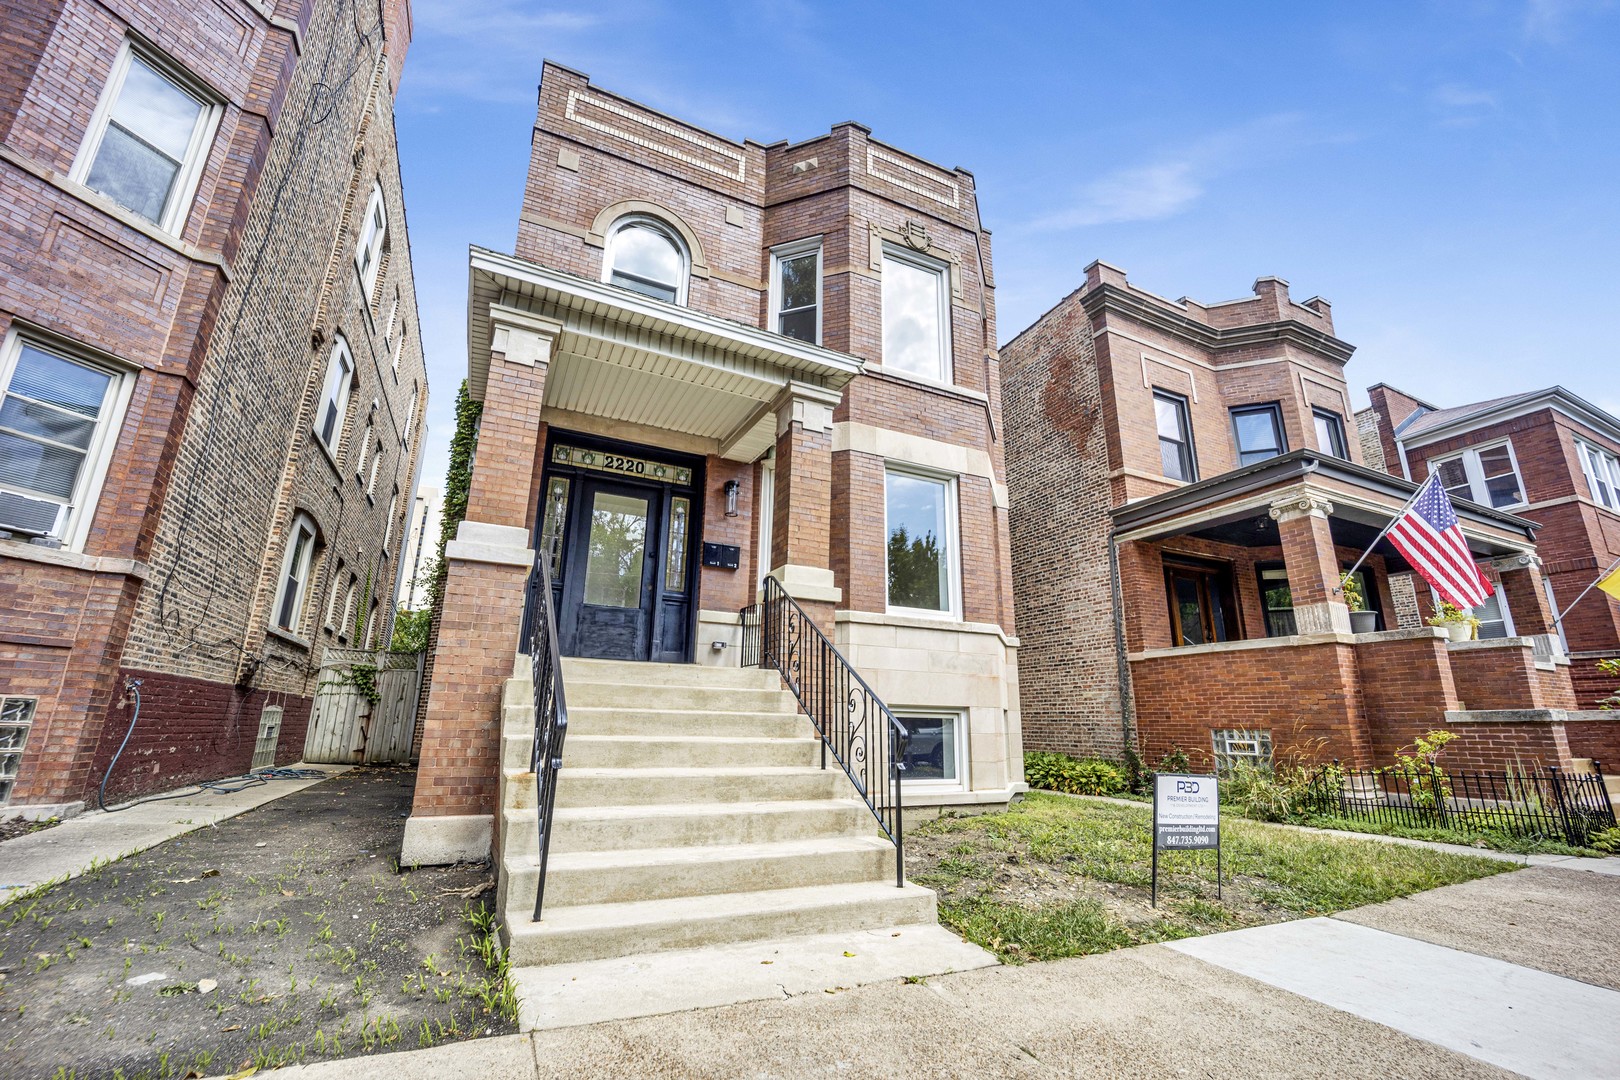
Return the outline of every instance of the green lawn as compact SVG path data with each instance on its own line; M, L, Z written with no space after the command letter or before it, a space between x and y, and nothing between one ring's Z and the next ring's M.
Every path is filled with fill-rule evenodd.
M1216 899L1214 853L1161 853L1158 909L1150 908L1151 814L1147 807L1121 806L1032 791L1023 802L1005 812L933 821L913 829L907 839L908 877L939 892L941 920L960 934L1013 963L1083 955L1133 945L1335 912L1510 870L1513 864L1407 846L1312 835L1229 817L1222 822L1224 899Z

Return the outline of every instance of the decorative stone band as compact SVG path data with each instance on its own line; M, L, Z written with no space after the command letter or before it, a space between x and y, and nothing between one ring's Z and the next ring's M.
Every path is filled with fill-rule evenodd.
M787 564L772 570L770 575L779 581L789 596L800 601L825 602L836 604L842 599L842 590L835 586L833 572L829 569Z
M456 538L445 545L445 559L515 566L527 568L533 565L534 551L528 547L529 532L522 528L465 520L459 525Z

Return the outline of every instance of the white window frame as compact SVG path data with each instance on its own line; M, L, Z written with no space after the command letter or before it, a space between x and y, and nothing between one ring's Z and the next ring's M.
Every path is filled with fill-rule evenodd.
M970 757L968 750L969 727L968 710L960 707L902 706L889 709L897 719L948 719L953 725L954 761L955 779L918 779L907 773L904 782L905 792L946 792L970 790L968 773Z
M346 568L345 562L339 560L332 577L323 620L323 628L328 632L335 632L337 627L336 620L338 602L340 595L339 584L343 578Z
M400 435L401 446L409 446L419 404L421 388L419 383L413 382L413 386L404 425Z
M647 227L659 233L673 245L682 262L676 285L677 296L673 302L680 307L688 304L688 289L691 277L692 263L691 253L680 231L668 222L658 217L643 213L632 213L617 219L608 231L604 245L600 280L604 283L612 284L617 237L626 229L635 226ZM659 301L659 298L636 292L647 299Z
M219 98L197 78L162 54L126 38L120 48L69 174L73 181L88 188L88 178L104 138L113 108L121 92L133 58L137 58L181 91L197 100L202 108L160 219L152 223L161 231L177 238L183 233L223 110ZM121 208L143 220L151 220L129 208ZM97 197L115 203L111 197L96 192Z
M387 208L380 182L376 181L366 204L365 215L357 241L354 258L357 274L361 283L366 307L369 312L376 285L383 252L388 234Z
M398 324L398 318L401 301L401 290L396 287L385 324L384 337L385 347L392 349L395 331Z
M381 462L385 451L383 442L379 437L375 442L372 454L369 474L366 479L365 486L365 494L369 502L373 500Z
M85 452L84 464L77 479L71 501L62 505L51 536L60 541L65 550L81 552L87 539L115 447L138 375L135 371L92 359L13 327L0 346L0 401L8 391L24 346L96 370L113 378L96 421L96 432ZM21 497L56 503L56 498L32 492L15 491Z
M391 361L391 370L397 382L399 369L405 341L408 334L408 321L402 321L398 335L394 340Z
M959 511L959 477L955 474L939 472L905 462L889 460L884 463L884 509L882 539L884 558L883 575L886 611L892 614L942 621L961 622L962 598ZM888 520L888 476L895 474L945 485L946 572L947 604L940 610L910 608L889 603L887 551L890 531Z
M1528 505L1528 494L1510 437L1469 447L1461 451L1430 460L1428 466L1430 474L1435 474L1446 463L1461 460L1469 484L1471 501L1485 507L1504 510ZM1480 459L1481 453L1501 447L1506 447L1520 495L1519 501L1493 508Z
M385 525L385 535L383 540L382 557L386 559L389 554L389 548L391 544L398 514L400 493L397 484L393 490L389 504L388 515Z
M339 640L347 642L352 635L353 621L355 614L358 585L358 576L350 571L344 593L343 608L343 614L336 631Z
M886 355L883 368L904 377L911 377L954 386L953 346L951 329L951 264L885 242L882 247L882 258L885 263L891 260L907 263L915 267L938 275L937 304L940 329L940 347L938 372L933 375L920 374L888 366ZM886 326L880 311L880 331L884 337L883 345L887 346Z
M774 568L771 564L772 556L775 496L775 463L773 450L770 456L760 461L759 496L758 558L758 577L761 590L765 580Z
M356 368L352 352L344 336L337 334L330 352L312 431L316 439L336 461L341 448ZM335 402L335 418L330 443L322 434L321 429L328 407ZM347 378L340 373L346 364Z
M314 521L307 513L297 512L290 523L272 601L271 626L276 632L302 639L301 626L305 618L311 580L319 538L319 531ZM293 609L287 623L283 623L280 618L287 582L294 577L298 582ZM301 567L294 567L294 557L298 550L298 538L307 533L310 542L304 549Z
M1605 448L1582 439L1576 439L1576 445L1583 476L1587 484L1590 498L1597 505L1613 512L1620 513L1620 457ZM1607 476L1602 478L1609 488L1609 498L1607 502L1601 497L1596 470L1601 466L1606 466ZM1596 456L1599 460L1593 461L1592 456Z
M1232 765L1245 762L1268 769L1273 767L1275 751L1271 729L1211 729L1212 754L1217 773L1225 775ZM1232 743L1255 743L1256 754L1234 754L1231 749Z
M371 449L373 442L374 424L368 421L365 432L360 444L355 470L356 479L364 485L366 476L367 466L371 456Z
M1491 595L1497 601L1497 606L1504 632L1503 637L1510 638L1518 636L1509 603L1505 592L1498 584ZM1431 607L1437 610L1443 599L1430 587ZM1473 608L1463 609L1465 613L1480 619L1481 607L1477 606ZM1487 640L1484 636L1480 634L1480 640ZM1481 620L1483 622L1496 620Z
M823 311L823 244L821 236L817 236L771 248L769 291L769 310L768 327L772 332L781 334L780 325L782 292L781 285L781 265L783 261L811 254L815 255L815 332L813 344L820 345L822 341Z

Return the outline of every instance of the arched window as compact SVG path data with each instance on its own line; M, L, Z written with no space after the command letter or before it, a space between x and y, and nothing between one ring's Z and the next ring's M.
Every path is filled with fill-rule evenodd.
M616 224L608 239L604 257L604 280L666 302L684 303L690 258L675 231L656 219L639 215L625 218Z

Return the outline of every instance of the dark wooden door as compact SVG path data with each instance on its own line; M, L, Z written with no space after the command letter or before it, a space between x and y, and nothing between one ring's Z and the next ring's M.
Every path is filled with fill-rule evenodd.
M663 532L664 493L654 486L582 477L564 555L560 645L566 654L583 657L632 660L649 660L657 596L656 579Z

